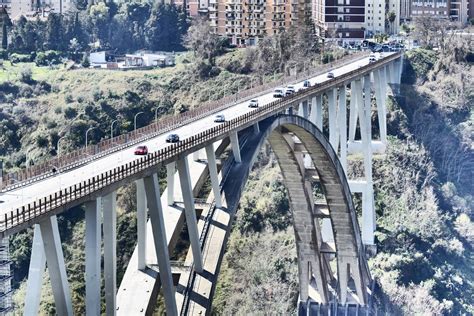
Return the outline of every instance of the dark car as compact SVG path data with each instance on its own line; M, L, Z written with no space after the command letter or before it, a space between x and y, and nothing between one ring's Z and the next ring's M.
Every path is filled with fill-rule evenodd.
M330 71L330 72L327 73L327 78L334 78L334 73Z
M142 145L140 146L139 146L135 149L134 154L137 155L146 155L148 154L148 150L147 146Z
M311 82L309 80L305 80L303 84L303 88L304 87L306 88L311 87Z
M176 134L169 134L166 139L166 142L169 143L174 143L179 142L179 136Z

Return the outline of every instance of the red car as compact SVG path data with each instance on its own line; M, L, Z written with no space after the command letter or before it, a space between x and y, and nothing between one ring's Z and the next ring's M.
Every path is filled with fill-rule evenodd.
M143 146L145 145L141 146L138 146L135 150L134 154L137 155L146 155L148 154L148 150L147 146Z

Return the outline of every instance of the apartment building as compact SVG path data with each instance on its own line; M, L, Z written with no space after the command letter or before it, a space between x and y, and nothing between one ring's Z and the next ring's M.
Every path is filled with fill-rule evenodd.
M258 39L266 35L272 35L277 34L290 27L291 25L304 22L306 18L310 18L311 10L311 2L307 0L209 0L208 13L211 26L215 33L228 37L232 44L237 45L253 45L258 42Z
M9 15L11 14L11 0L0 0L0 8L4 8L6 13Z
M473 6L474 0L413 0L407 5L403 4L401 11L402 21L408 21L419 16L424 16L428 15L447 19L464 24L468 23L469 18L474 16L474 11L469 8Z
M10 15L13 20L17 20L20 16L24 16L28 18L34 18L39 15L45 17L52 12L62 14L67 12L75 7L73 0L12 0L11 3L11 11Z
M316 30L319 36L329 38L336 38L340 40L347 41L355 40L364 38L366 23L365 10L366 2L371 0L313 0L313 7L312 17L316 27Z

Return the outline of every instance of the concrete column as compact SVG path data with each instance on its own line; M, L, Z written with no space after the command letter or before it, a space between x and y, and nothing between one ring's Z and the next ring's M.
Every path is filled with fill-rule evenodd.
M56 313L59 315L73 315L72 302L66 272L66 270L59 232L56 215L46 219L39 224L43 240L44 250L47 260L47 265L51 282L53 294L55 302Z
M333 233L331 221L329 218L323 218L322 221L322 225L321 229L322 239L324 242L330 243L334 242L334 238Z
M358 109L360 102L359 98L360 94L357 90L356 92L356 86L355 81L351 81L351 90L350 107L349 128L349 141L352 142L355 140L356 128L357 127Z
M86 300L86 315L100 315L101 309L101 238L101 208L102 206L101 199L100 197L96 200L85 203L86 240L85 265Z
M346 258L342 256L338 256L337 258L338 274L338 290L339 294L340 304L345 305L347 301L347 296L348 282L350 275L349 263L348 262Z
M116 193L115 191L102 197L103 217L104 250L105 299L106 301L106 315L109 316L115 315L116 307Z
M286 112L288 115L293 115L294 113L294 109L292 106L290 107L286 110Z
M386 96L383 93L383 86L385 85L383 71L380 69L374 71L374 75L375 79L374 81L377 110L377 112L379 127L380 139L382 143L386 144L387 140L386 121L386 116L385 107L386 109L385 100Z
M314 124L322 131L323 124L322 109L322 95L318 95L312 98L312 106L310 116L310 121Z
M363 194L362 220L363 224L362 231L362 239L365 244L370 245L374 245L374 231L375 229L373 199L372 168L371 125L370 116L371 112L370 91L370 82L367 75L364 80L365 99L364 97L363 107L359 107L359 113L364 160L364 172L367 185L365 191ZM356 84L360 85L360 81L356 81ZM362 95L359 96L362 101Z
M332 88L327 92L328 98L328 104L329 126L329 137L330 143L333 148L337 153L337 137L338 139L337 130L337 123L336 119L337 115L337 109L336 98L337 88Z
M238 136L237 132L231 132L230 135L230 140L235 162L240 163L241 163L240 147L239 145Z
M26 315L38 315L40 302L43 277L46 264L46 256L44 250L43 241L41 231L39 224L34 224L34 232L29 270L28 275L24 309L23 314Z
M173 316L178 315L175 297L175 292L172 277L166 236L165 231L165 225L163 215L163 211L160 198L160 192L157 174L152 174L154 175L145 178L144 183L146 194L147 202L150 212L150 217L155 247L158 263L160 273L159 274L163 291L164 301L165 299L166 314Z
M303 106L304 102L302 100L299 104L298 109L298 113L297 115L304 118L304 111Z
M192 250L193 254L194 264L196 272L201 273L203 270L203 265L201 249L199 239L195 209L194 205L194 201L188 164L187 157L177 160L177 164L179 176L185 209L186 221Z
M303 259L305 255L300 255L299 258L298 262L299 278L299 286L300 294L299 292L300 300L304 302L308 301L309 295L309 264L308 260Z
M144 179L135 180L136 186L137 210L137 246L138 264L137 269L145 271L146 267L146 255L147 217L147 207L145 190Z
M340 158L341 164L345 172L347 169L347 134L346 99L346 90L345 85L339 88L339 98L338 121L338 127L340 139Z
M176 172L175 168L176 162L172 162L166 165L167 171L167 201L169 206L173 205L175 201L174 198L174 186L175 172Z
M256 134L260 133L259 124L257 121L253 126L254 135L255 134Z
M309 108L311 100L312 99L309 99L303 102L303 115L305 119L308 119L309 117Z
M209 171L213 192L215 199L215 203L217 208L221 208L222 206L220 190L218 175L217 166L214 147L212 143L209 145L205 147L207 158Z

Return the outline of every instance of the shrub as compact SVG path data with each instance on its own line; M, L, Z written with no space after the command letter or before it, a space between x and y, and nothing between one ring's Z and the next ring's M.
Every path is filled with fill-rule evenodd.
M32 76L32 71L30 67L23 67L20 72L20 81L24 82L25 83L30 83L33 81Z
M43 136L39 135L41 136L37 136L36 141L37 146L41 148L47 147L49 143L47 138Z
M19 95L20 97L29 98L33 96L33 89L28 85L22 85L20 88Z
M58 64L61 62L60 57L61 57L59 52L53 50L49 50L45 52L39 52L36 57L35 60L36 65L41 66L47 66L53 64Z
M77 112L74 108L70 107L68 107L64 110L64 114L65 118L70 119L74 118L77 114Z
M84 54L82 61L82 67L87 68L91 67L90 66L90 62L88 57L87 54Z
M31 55L27 54L20 54L14 53L10 55L9 60L13 63L31 62Z
M65 97L66 104L67 103L72 103L74 100L72 96L73 95L67 94Z

